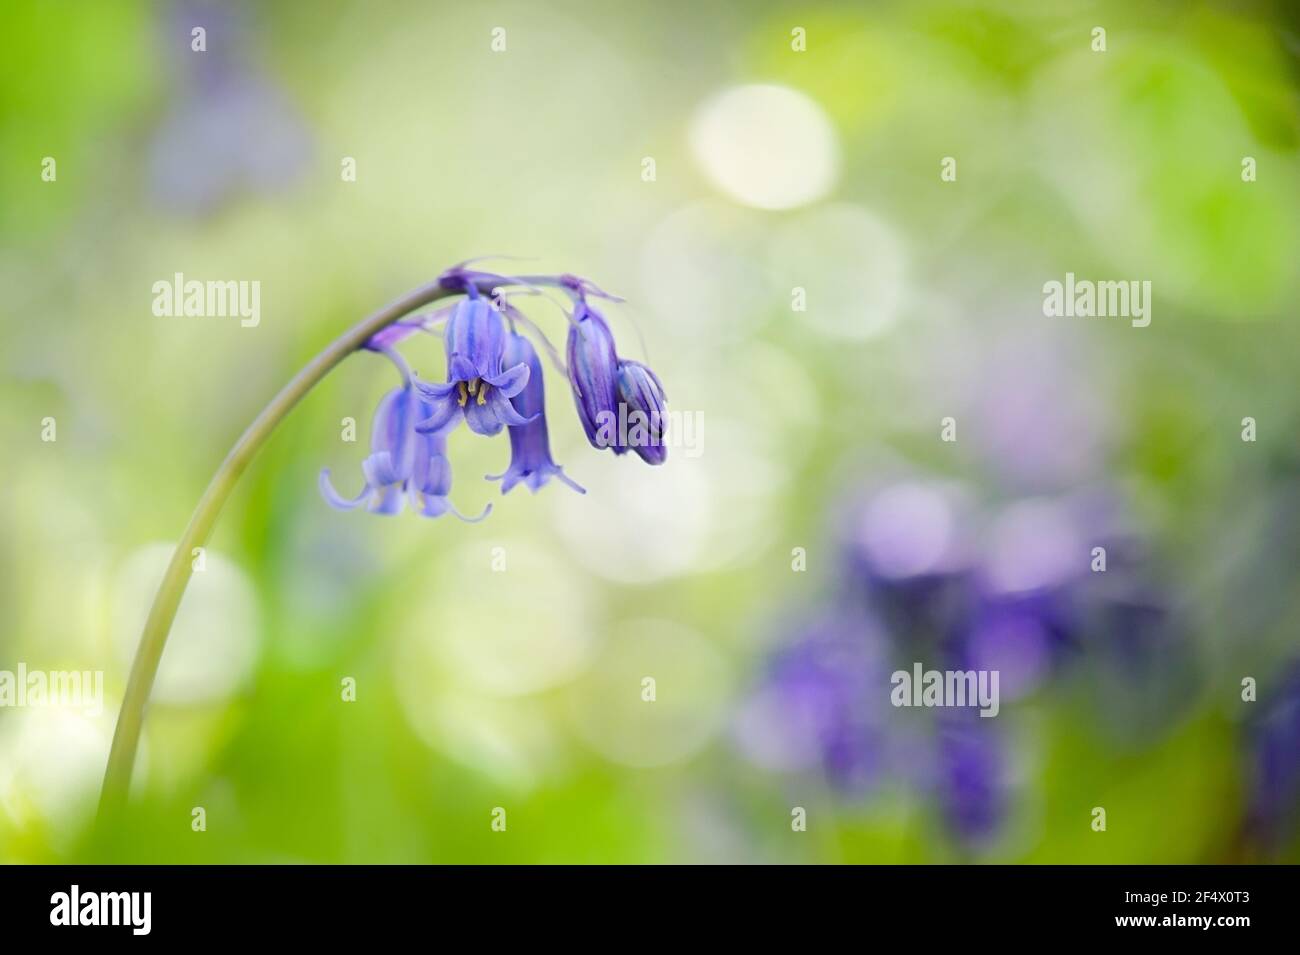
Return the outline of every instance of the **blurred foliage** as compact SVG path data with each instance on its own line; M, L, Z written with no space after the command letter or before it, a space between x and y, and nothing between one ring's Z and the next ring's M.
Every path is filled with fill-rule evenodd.
M1297 650L1295 305L1300 287L1300 27L1289 3L1063 3L945 0L872 4L468 4L16 2L0 13L0 270L4 373L0 380L0 665L105 670L105 714L46 724L47 713L0 709L0 862L484 862L865 861L1202 862L1300 858L1296 843L1247 850L1240 825L1251 782L1239 678L1269 680ZM1120 746L1080 685L1058 685L1006 710L1022 782L1011 825L994 846L971 853L946 836L928 800L903 783L850 799L813 774L771 772L750 764L735 745L734 719L791 609L815 603L836 581L837 501L898 465L960 479L984 504L1105 484L1121 487L1179 600L1201 681L1164 734ZM676 408L704 413L703 454L674 449L662 471L593 451L582 439L561 377L547 378L554 457L592 493L578 500L560 485L502 498L478 476L504 469L507 443L453 436L454 500L466 513L495 502L482 526L333 513L315 493L320 466L353 487L375 402L394 380L375 355L353 357L303 403L249 470L212 539L256 593L255 665L220 699L150 708L135 807L114 831L93 832L92 809L133 640L131 625L152 594L123 590L119 569L147 544L174 541L217 461L269 396L342 328L458 260L494 252L540 257L523 269L581 272L630 300L611 312L622 350L641 358L638 328ZM841 151L836 188L822 203L779 213L735 208L700 170L687 133L698 104L738 83L780 83L806 94L832 125ZM191 209L160 199L151 176L172 166L157 131L173 111L222 124L233 154L268 148L227 111L203 115L184 25L208 21L233 77L256 84L309 131L307 158L271 185L228 169L225 149L185 158L179 169L229 185L218 203ZM1008 479L1002 453L980 443L1001 412L982 406L998 347L1046 335L1104 437L1086 448L1087 467L1044 484ZM662 663L629 634L649 630L678 638L691 667L717 666L726 679L679 689L674 719L640 725L601 698L599 676ZM1065 275L1153 281L1154 323L1042 317L1041 283ZM263 323L154 317L150 287L174 275L261 281ZM814 325L790 310L789 250L803 250ZM847 335L859 311L889 300L877 334ZM407 349L417 370L440 371L437 341ZM946 414L963 422L956 450L935 440ZM493 546L523 557L504 575L487 570ZM559 311L529 309L554 337L565 333ZM958 182L939 182L941 157L959 157ZM508 626L540 640L534 652L502 636ZM808 833L789 830L794 805L809 809ZM338 440L343 417L357 418L358 444ZM1239 441L1244 415L1259 421L1258 443ZM794 546L808 548L808 573L790 573ZM1258 159L1258 182L1240 180L1242 156ZM496 25L508 27L507 53L488 49ZM1096 805L1109 811L1105 835L1088 828ZM357 159L357 182L340 181L341 157ZM207 832L190 831L192 807L207 808ZM790 50L792 27L807 29L807 53ZM1096 25L1107 28L1108 52L1088 48ZM507 808L508 832L491 831L492 808ZM57 158L57 182L41 181L43 157ZM641 181L642 157L656 157L657 181ZM339 700L345 676L357 679L357 702ZM58 420L58 441L40 440L44 417Z

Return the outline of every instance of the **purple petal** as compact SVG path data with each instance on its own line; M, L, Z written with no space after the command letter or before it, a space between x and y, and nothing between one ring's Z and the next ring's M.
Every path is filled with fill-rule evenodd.
M568 372L580 420L590 443L597 448L618 447L617 441L612 441L598 432L603 415L617 415L616 373L618 361L611 332L601 316L582 301L575 310L575 320L570 326L567 347Z
M506 398L513 398L523 390L530 380L531 374L529 366L521 362L498 375L484 379Z
M413 382L415 388L425 400L431 403L435 403L456 391L457 384L454 380L446 382L428 382L417 380Z
M489 437L500 433L504 425L498 416L492 404L481 404L475 399L469 401L463 409L467 424L476 433Z
M379 498L369 509L373 513L391 516L400 513L402 509L404 498L403 489L398 485L390 485L382 490Z
M488 396L488 406L499 421L507 425L514 426L526 425L539 417L541 411L526 417L518 413L505 395L499 391L493 389Z
M656 466L664 464L667 458L667 447L661 443L651 443L643 446L634 446L633 449L645 463Z
M449 458L443 454L433 454L423 461L414 484L422 493L430 495L444 497L450 492L452 481L452 472Z
M663 464L668 456L664 441L666 426L663 390L660 381L649 368L638 362L625 360L618 363L617 388L619 398L628 408L629 432L624 438L627 446L633 450L647 463L653 465Z
M423 325L422 321L409 321L403 320L390 325L376 333L364 343L363 348L373 351L382 352L390 349L399 342L422 329Z
M422 493L413 488L411 492L412 505L422 517L439 518L453 509L446 497Z
M370 487L377 489L400 483L404 480L405 476L398 473L393 457L388 451L380 451L369 455L362 463L362 470Z
M449 371L448 378L453 381L493 376L500 372L501 358L505 343L505 326L499 310L487 299L471 298L460 302L453 311L445 328L444 339Z
M319 487L323 497L330 506L340 510L352 510L363 504L373 491L368 484L355 498L347 499L338 494L332 484L329 468L325 468L321 471L318 481Z
M416 425L415 430L421 434L440 433L449 427L455 420L462 410L456 397L449 395L443 398L434 400L429 403L431 410L430 416Z
M448 504L448 509L451 513L464 522L469 523L477 523L483 521L491 512L492 506L489 502L478 516L472 518L464 515L458 511L455 507Z
M478 377L478 371L474 363L467 357L458 354L450 357L448 361L448 376L451 383L466 382Z
M578 493L585 495L587 492L585 488L570 478L564 473L563 468L557 465L552 475L563 483Z

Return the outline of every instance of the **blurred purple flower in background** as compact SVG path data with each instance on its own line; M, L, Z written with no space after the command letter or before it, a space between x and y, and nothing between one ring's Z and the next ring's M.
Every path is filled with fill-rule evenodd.
M955 654L961 666L1000 671L1002 691L1011 700L1032 692L1080 647L1076 604L1079 586L1089 572L1089 534L1073 500L1037 497L1006 504L987 521L981 554L972 571L972 597L954 634Z
M1108 728L1114 741L1130 746L1143 745L1167 731L1191 710L1202 682L1189 632L1190 624L1181 610L1174 605L1167 588L1139 580L1091 581L1081 603L1085 641L1083 662L1087 669L1086 685L1103 727Z
M1248 727L1248 745L1250 760L1247 830L1253 842L1280 853L1295 838L1300 812L1300 660L1295 660L1289 666L1276 686L1271 688L1260 703L1261 713Z
M836 510L844 518L837 522L836 533L845 601L855 602L880 619L891 636L904 638L914 654L932 656L946 642L970 598L969 574L973 530L972 509L964 489L955 483L908 476L841 503Z
M976 439L974 445L981 460L1003 486L1029 491L1072 486L1099 476L1099 464L1106 459L1106 444L1111 428L1105 402L1096 400L1099 371L1084 355L1085 342L1062 331L1027 333L1018 328L1016 335L993 341L979 366L980 391L971 410Z
M784 710L755 723L753 710L742 714L740 741L751 757L765 752L753 739L759 725L799 727L818 760L754 760L773 769L822 767L828 780L843 794L863 794L865 780L896 779L927 792L950 835L967 848L990 846L1002 835L1018 795L1009 770L1013 755L1004 726L972 707L917 713L888 705L892 672L922 664L926 670L997 672L1001 703L1027 698L1049 681L1083 669L1099 692L1093 702L1103 712L1122 715L1123 733L1140 742L1144 731L1166 729L1185 707L1171 697L1195 685L1191 648L1162 588L1150 583L1150 556L1123 524L1114 492L1028 497L978 508L972 491L955 481L905 474L836 505L831 514L841 560L825 605L792 626L758 681L755 699ZM1104 547L1112 559L1103 572L1094 564L1095 547Z
M164 61L170 73L171 100L148 149L148 188L156 204L178 215L208 214L242 195L276 193L295 183L306 170L312 151L311 137L303 119L281 87L254 62L238 9L231 5L191 0L182 0L163 20ZM205 50L193 50L192 30L203 28Z
M1065 647L1071 633L1063 618L1066 612L1055 594L1039 594L1021 597L998 597L982 594L973 600L968 612L958 624L952 643L952 656L956 669L997 670L1000 674L1000 691L1004 699L1017 699L1033 691L1050 675L1056 655Z
M877 642L878 636L869 620L848 612L826 614L803 623L788 643L778 648L770 658L762 680L762 695L751 702L739 728L742 744L758 762L773 768L806 768L817 765L838 789L862 794L880 781L886 766L885 710L873 688L888 681L888 672Z
M936 772L937 800L948 828L965 843L976 844L996 838L1008 812L1011 795L1007 778L1007 754L1002 735L994 720L981 718L976 711L946 711L938 718Z

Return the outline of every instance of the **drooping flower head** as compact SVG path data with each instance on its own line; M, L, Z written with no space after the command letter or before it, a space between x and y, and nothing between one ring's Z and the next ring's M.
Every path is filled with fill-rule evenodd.
M582 299L576 303L567 341L567 364L579 419L590 443L598 449L611 448L619 455L626 450L617 443L617 434L612 441L608 421L617 419L618 397L618 361L613 336L603 317Z
M501 480L503 495L522 481L534 494L553 476L580 493L586 493L584 489L565 475L562 468L553 461L550 454L548 429L545 417L543 371L537 352L527 338L512 331L507 336L503 361L508 367L522 363L530 372L522 390L510 400L515 410L527 423L508 427L511 449L511 462L504 474L489 476L489 480Z
M643 363L619 358L612 333L603 316L586 301L585 295L595 287L584 281L568 275L566 287L576 300L567 343L568 372L580 421L592 446L601 449L609 448L619 455L633 449L647 464L663 464L668 454L664 439L666 428L664 387L655 374Z
M633 450L647 463L653 465L663 464L667 456L667 449L663 442L666 430L665 409L666 398L661 382L647 366L631 360L623 360L618 363L617 388L620 405L620 420L627 419L626 446Z
M366 505L377 513L397 513L405 494L417 510L430 517L454 510L446 500L452 478L446 438L463 419L473 433L491 437L508 428L512 457L507 471L488 479L500 480L503 494L521 482L535 492L553 478L585 494L552 459L544 402L543 366L537 349L520 330L534 335L573 387L580 422L591 444L623 454L631 448L648 463L661 464L667 455L663 446L665 393L661 382L643 363L619 359L608 323L587 302L587 295L621 302L587 280L572 275L510 276L468 268L469 260L445 271L438 279L439 292L465 296L455 304L423 315L403 317L370 336L361 348L388 356L402 373L403 387L386 394L375 415L371 454L362 465L367 484L355 498L345 498L335 491L327 470L320 475L321 492L332 506L348 510ZM545 295L544 287L563 289L575 302L569 325L567 365L536 324L509 301L513 295ZM419 333L440 333L447 362L444 381L417 380L396 348Z
M438 517L449 512L465 519L448 501L452 477L450 462L446 455L446 438L444 433L421 433L415 430L416 422L428 416L431 411L409 384L386 393L375 412L371 438L371 454L361 463L366 486L353 498L344 498L334 488L328 468L322 470L318 479L322 495L335 509L350 510L366 505L371 512L390 515L400 512L406 500L416 512L428 517ZM485 518L489 507L473 521Z
M522 362L503 368L506 330L500 311L492 302L480 296L475 285L469 284L469 297L458 304L446 322L444 337L448 376L444 383L415 382L415 387L432 408L431 416L418 424L417 430L428 433L448 430L462 415L470 429L481 435L493 436L509 425L521 425L530 420L518 414L510 402L527 384L530 369Z
M963 486L909 474L886 480L863 493L857 490L831 512L843 557L845 584L857 598L869 604L896 637L920 651L938 645L964 612L970 566L966 540L971 522Z

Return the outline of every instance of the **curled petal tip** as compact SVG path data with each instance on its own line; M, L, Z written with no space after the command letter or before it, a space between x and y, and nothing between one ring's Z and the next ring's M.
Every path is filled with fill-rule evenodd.
M516 427L528 424L539 418L541 410L530 415L523 415L518 412L508 398L502 393L498 391L490 394L487 403L492 413L500 423Z
M584 495L588 492L585 488L564 474L563 469L557 469L556 477L569 487L578 493Z
M442 431L455 420L459 409L454 399L447 396L436 400L433 404L433 412L431 416L419 422L414 426L414 430L421 434L435 434Z
M367 486L354 498L345 498L337 492L332 483L329 468L322 468L318 478L318 485L324 499L330 506L340 510L351 510L360 506L370 494L371 487Z
M454 506L448 505L449 511L463 522L468 523L478 523L484 520L492 512L492 504L488 503L477 517L467 517L457 510Z
M455 382L426 382L414 376L412 383L418 393L423 397L429 400L437 400L447 397L455 390Z
M497 375L483 379L497 389L504 398L512 398L519 394L529 382L531 377L531 371L528 364L521 362Z

